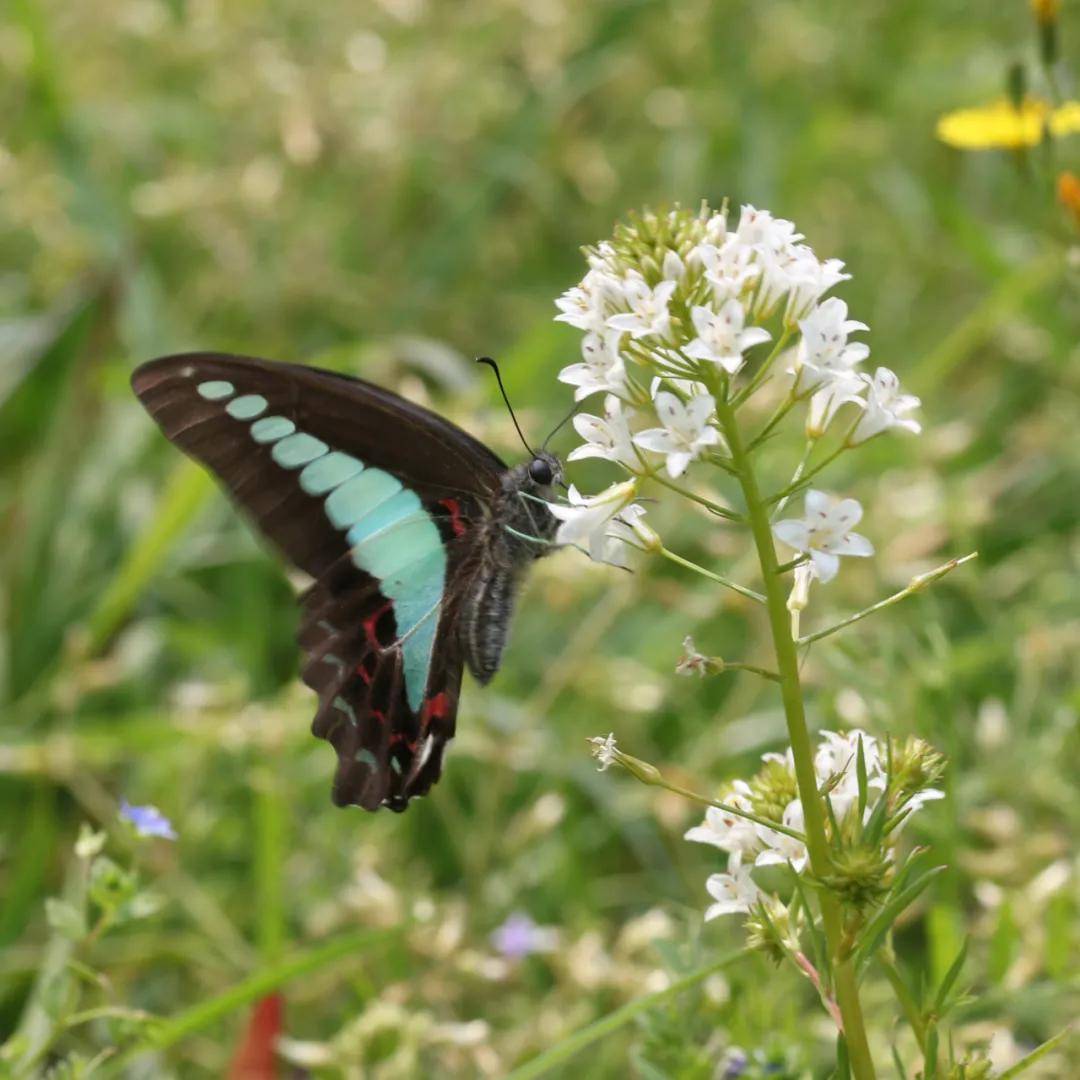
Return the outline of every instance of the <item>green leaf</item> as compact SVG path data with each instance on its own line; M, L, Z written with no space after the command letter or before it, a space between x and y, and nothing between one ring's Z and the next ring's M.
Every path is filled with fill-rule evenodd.
M926 889L933 879L944 870L945 866L931 867L916 876L913 881L899 892L893 891L891 897L865 929L862 939L855 953L856 966L860 967L869 961L890 928L902 912Z
M907 1080L907 1072L901 1058L897 1047L894 1043L891 1047L891 1052L893 1060L894 1068L896 1072L897 1080Z
M933 1006L933 1012L940 1017L944 1012L944 1006L953 987L962 970L968 950L970 938L966 937L953 962L941 982L936 993Z
M1061 1045L1073 1033L1073 1024L1069 1026L1042 1044L1029 1054L999 1075L997 1080L1009 1080L1022 1074L1043 1057Z

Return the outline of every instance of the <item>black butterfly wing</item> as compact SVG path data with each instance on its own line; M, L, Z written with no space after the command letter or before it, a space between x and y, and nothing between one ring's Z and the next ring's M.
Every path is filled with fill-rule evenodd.
M161 358L141 366L132 377L134 391L171 441L219 475L234 501L290 562L316 579L302 599L304 613L299 637L306 654L302 677L320 696L312 732L334 744L339 760L333 793L335 803L401 809L438 779L445 744L453 733L463 663L455 627L458 601L477 566L481 522L506 466L481 443L436 414L361 380L302 366L220 354L198 353Z

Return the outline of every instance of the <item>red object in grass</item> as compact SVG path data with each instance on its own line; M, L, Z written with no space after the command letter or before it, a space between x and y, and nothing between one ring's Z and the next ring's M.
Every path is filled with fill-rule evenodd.
M244 1037L233 1058L228 1074L229 1080L276 1080L278 1073L275 1045L283 1030L284 999L282 994L274 993L263 998L254 1006Z

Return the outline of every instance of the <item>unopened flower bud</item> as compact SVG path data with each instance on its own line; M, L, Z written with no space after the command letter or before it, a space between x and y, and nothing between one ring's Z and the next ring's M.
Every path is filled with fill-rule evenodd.
M648 785L661 784L662 778L658 769L649 763L616 750L616 760L640 781Z
M793 576L793 585L786 604L787 609L791 614L792 638L799 638L801 612L808 606L810 585L815 576L814 563L808 562L795 568Z
M909 736L902 744L893 744L892 775L892 787L901 801L930 788L939 781L944 772L946 760L942 754L918 737Z
M788 908L775 896L764 895L751 911L745 926L747 933L747 943L750 948L763 952L778 966L789 953L798 952L800 947Z
M823 884L849 905L861 911L879 902L888 890L892 864L886 853L874 847L858 845L832 853L832 870L822 878Z

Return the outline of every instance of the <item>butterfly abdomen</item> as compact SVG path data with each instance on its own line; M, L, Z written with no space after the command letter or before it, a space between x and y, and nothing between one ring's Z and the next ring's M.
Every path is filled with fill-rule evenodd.
M465 601L462 613L462 634L465 656L470 672L482 684L489 682L499 668L502 654L507 642L520 571L511 564L497 565L493 562L486 562L479 572L472 590Z
M559 523L541 501L551 497L550 487L540 485L531 479L528 462L504 473L500 496L495 503L481 543L482 557L470 590L464 599L461 616L461 639L465 658L471 673L481 684L487 683L498 670L508 639L513 610L525 571L535 559L550 552L550 542ZM559 468L557 459L551 458L555 468Z

